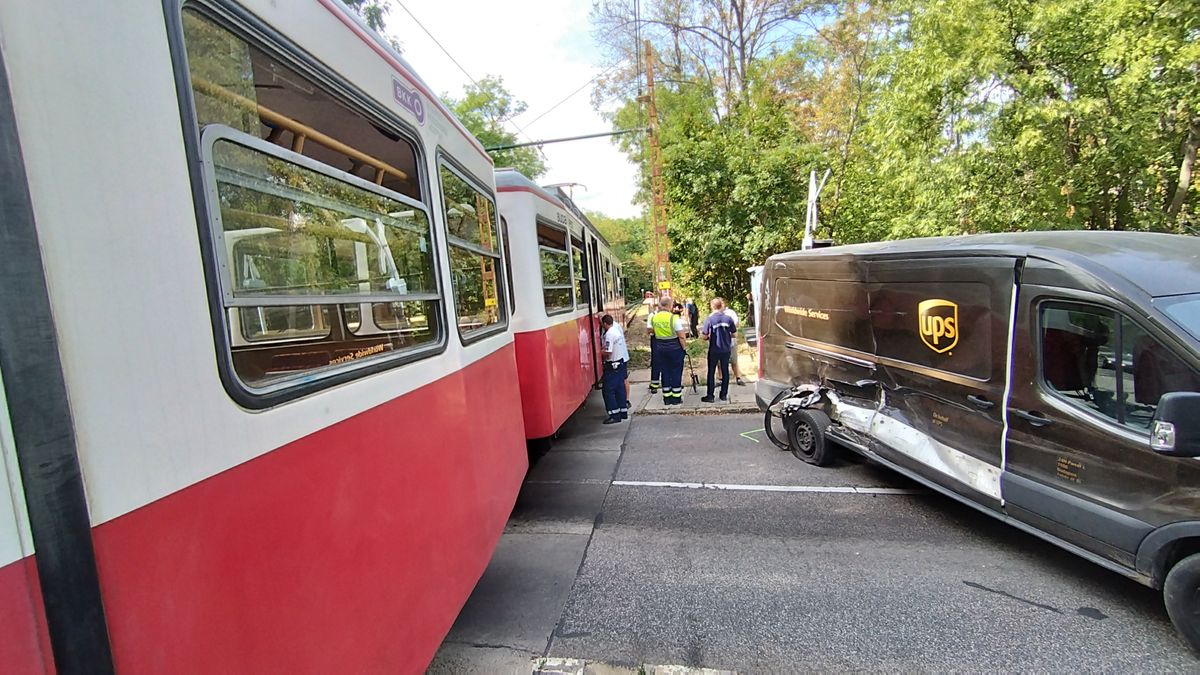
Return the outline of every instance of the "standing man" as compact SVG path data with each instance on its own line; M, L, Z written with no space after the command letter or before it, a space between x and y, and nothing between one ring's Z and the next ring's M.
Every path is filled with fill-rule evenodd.
M657 341L652 324L652 321L655 314L655 308L651 307L648 311L646 326L646 330L649 337L650 347L650 368L651 372L649 386L649 390L652 395L658 393L661 381L661 365L657 356Z
M604 363L602 386L608 416L603 423L608 424L616 423L628 418L629 403L627 399L625 385L627 373L628 352L624 333L616 326L612 316L606 315L600 320L604 333L601 353Z
M709 342L708 357L707 395L700 400L704 402L714 402L715 369L720 365L722 374L720 397L721 402L728 401L729 371L730 358L733 346L733 336L736 331L736 321L724 312L724 299L716 298L711 301L712 312L705 322L702 331L703 339Z
M686 309L688 313L688 320L690 324L690 337L695 338L699 336L697 330L699 321L698 316L698 307L691 298L688 298L686 302Z
M744 386L745 382L742 380L738 363L737 348L737 333L734 333L732 337L731 359L730 363L737 385ZM723 299L717 298L722 302L723 308L722 312L732 320L736 329L740 327L740 321L736 312L730 307L724 304Z
M668 297L662 297L659 302L659 311L652 316L650 321L655 341L656 352L652 357L658 362L662 379L662 388L665 405L678 405L683 403L683 393L682 380L685 354L687 330L685 323L678 315L672 312L672 300Z

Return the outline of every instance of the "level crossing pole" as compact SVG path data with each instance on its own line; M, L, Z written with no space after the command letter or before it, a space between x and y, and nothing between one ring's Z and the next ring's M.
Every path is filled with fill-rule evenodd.
M662 173L659 123L656 106L654 76L654 56L650 41L646 40L644 44L646 62L647 94L644 98L647 105L649 135L652 201L651 222L655 235L655 246L656 276L658 283L658 291L668 290L668 295L673 295L672 281L669 258L670 246L666 226L665 201Z

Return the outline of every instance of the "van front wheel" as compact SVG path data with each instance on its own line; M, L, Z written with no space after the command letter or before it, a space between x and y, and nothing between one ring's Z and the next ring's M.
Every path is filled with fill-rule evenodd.
M801 409L791 413L787 426L790 450L795 457L805 462L819 466L825 466L833 461L835 453L833 448L826 438L826 430L830 423L828 416L819 410Z
M1193 554L1176 563L1168 573L1163 586L1164 603L1172 623L1194 652L1200 654L1200 554Z

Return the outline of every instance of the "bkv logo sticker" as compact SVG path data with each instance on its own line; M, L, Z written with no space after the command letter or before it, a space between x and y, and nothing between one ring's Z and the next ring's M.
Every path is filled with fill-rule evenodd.
M958 341L959 334L958 307L955 303L941 299L929 299L919 303L918 308L919 331L921 338L925 345L937 353L944 353L954 348Z
M411 112L416 118L419 124L423 125L425 121L425 108L420 96L416 90L408 88L397 79L393 78L393 92L395 101Z

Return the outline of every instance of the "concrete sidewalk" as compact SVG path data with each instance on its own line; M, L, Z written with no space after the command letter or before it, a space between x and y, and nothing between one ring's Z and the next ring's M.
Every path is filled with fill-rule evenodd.
M697 393L693 392L690 382L690 375L685 369L684 378L685 388L682 405L665 406L661 392L651 395L648 382L631 382L630 400L634 414L725 414L758 412L754 383L749 381L743 386L732 384L729 388L729 399L726 403L718 399L712 403L705 403L700 400L706 393L706 386L702 374ZM719 396L719 385L715 390L714 397Z
M683 404L674 406L665 406L661 392L652 395L649 390L650 369L641 369L630 372L630 394L631 410L636 414L725 414L758 412L755 397L756 367L744 353L739 364L742 370L744 386L731 382L728 391L729 399L726 403L718 399L712 403L705 403L700 400L707 392L706 372L699 370L702 363L697 363L695 373L699 381L694 392L692 387L691 372L685 365L683 377L684 391ZM719 397L720 390L719 383L714 389L714 397Z

